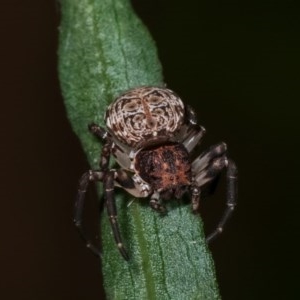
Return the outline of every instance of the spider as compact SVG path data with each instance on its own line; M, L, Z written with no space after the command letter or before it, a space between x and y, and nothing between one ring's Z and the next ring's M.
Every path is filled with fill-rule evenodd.
M128 260L129 256L123 244L118 225L114 191L114 187L120 187L135 197L140 198L149 197L149 206L158 213L165 214L166 209L162 201L174 198L180 199L184 193L190 193L192 213L197 213L199 209L200 196L207 186L214 183L223 169L227 169L226 175L227 183L226 208L221 219L216 228L207 238L208 243L219 235L235 208L237 195L237 169L235 163L226 157L226 143L220 143L211 147L195 159L191 161L191 152L200 142L206 130L197 124L196 115L192 108L184 103L174 92L166 88L145 86L132 89L120 95L108 108L105 117L107 130L93 123L89 125L89 130L104 142L100 158L100 170L90 170L81 176L75 207L74 222L87 246L95 254L101 256L101 252L87 238L82 225L82 216L86 191L90 182L99 181L103 183L106 207L115 241L120 252L124 259ZM109 161L112 154L121 168L115 169L109 169Z

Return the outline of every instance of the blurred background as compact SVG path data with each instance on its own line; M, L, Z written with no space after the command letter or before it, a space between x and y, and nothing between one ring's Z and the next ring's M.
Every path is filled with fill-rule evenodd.
M298 299L299 293L295 288L299 280L298 253L299 219L299 156L298 152L299 126L300 69L299 14L294 1L229 1L188 0L184 2L171 0L134 0L134 7L151 32L157 44L167 84L196 109L200 123L207 129L204 147L224 140L228 145L230 156L236 161L239 168L239 202L236 212L223 236L211 245L221 292L224 300L251 299ZM59 19L59 6L54 1L36 0L27 1L3 0L1 7L1 119L1 188L0 299L90 299L104 299L99 261L86 250L72 225L72 208L79 175L89 168L79 143L66 118L57 75L57 47ZM202 205L202 214L208 230L215 224L224 205L223 192L218 192L216 196Z

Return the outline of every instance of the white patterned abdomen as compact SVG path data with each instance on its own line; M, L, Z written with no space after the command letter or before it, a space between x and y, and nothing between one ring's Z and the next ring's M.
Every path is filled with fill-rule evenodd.
M171 137L175 135L181 127L184 121L185 110L183 102L175 93L168 89L155 87L140 87L128 91L120 96L108 107L106 115L106 125L112 135L124 144L134 148L134 147L150 138L157 137Z

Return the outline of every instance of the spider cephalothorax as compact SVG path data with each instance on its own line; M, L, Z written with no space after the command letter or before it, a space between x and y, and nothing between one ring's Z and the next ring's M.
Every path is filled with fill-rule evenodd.
M190 185L192 181L192 175L189 154L183 145L178 143L162 145L143 149L136 154L134 168L137 174L146 182L151 186L153 190L160 192L171 190L176 198L180 198L181 194L182 188Z
M155 210L162 213L166 211L162 200L174 198L180 198L187 191L191 196L192 209L194 213L198 212L201 192L206 186L217 178L223 169L227 167L227 207L217 227L207 238L208 242L222 232L224 225L232 213L236 204L236 196L237 170L233 161L227 158L226 151L226 145L222 143L215 145L192 161L191 152L200 141L205 133L205 129L197 124L195 114L189 106L185 106L180 98L171 90L159 87L138 87L121 94L107 109L105 118L107 130L95 124L89 126L90 131L100 138L104 143L100 159L100 169L87 171L82 177L80 181L76 204L74 221L87 245L94 253L100 254L97 248L88 241L82 227L82 212L85 194L90 181L103 181L107 209L115 239L122 256L127 260L129 257L123 245L116 217L117 215L114 194L114 187L119 186L137 198L149 197L149 205ZM109 169L109 159L112 154L118 162L120 169Z

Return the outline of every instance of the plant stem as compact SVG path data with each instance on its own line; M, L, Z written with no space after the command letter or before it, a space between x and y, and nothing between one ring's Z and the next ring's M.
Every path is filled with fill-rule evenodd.
M107 105L121 92L130 88L145 85L163 85L161 68L153 41L146 29L134 13L129 0L61 0L62 16L60 30L59 65L60 80L68 116L75 132L78 136L92 168L97 168L101 144L87 131L87 125L92 122L102 125ZM178 201L170 201L168 216L161 217L149 208L146 200L132 199L121 190L117 195L118 219L125 244L130 255L130 261L126 262L120 255L114 242L107 216L103 216L101 224L103 251L102 265L105 289L109 299L220 299L216 281L213 262L204 238L201 219L191 213L191 207Z

